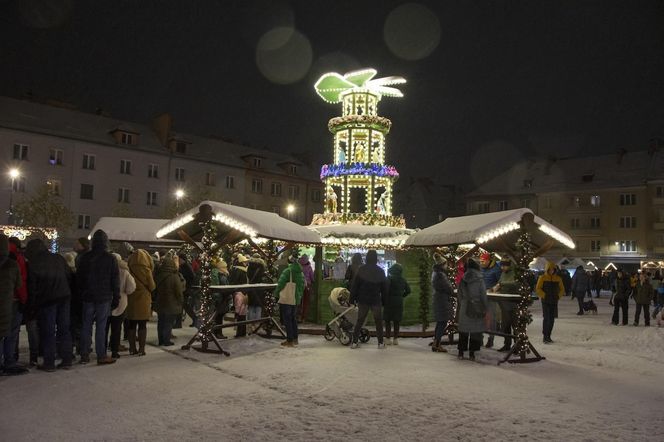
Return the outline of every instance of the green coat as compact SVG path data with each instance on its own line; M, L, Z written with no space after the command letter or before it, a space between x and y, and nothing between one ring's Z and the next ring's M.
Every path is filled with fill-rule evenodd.
M17 288L21 287L21 277L18 264L13 260L8 257L0 258L0 338L8 336L11 330L14 307L14 293Z
M305 284L302 269L298 263L291 263L281 274L276 287L274 294L277 301L279 300L279 295L287 283L290 282L291 272L292 274L292 279L296 284L296 291L295 295L296 299L296 305L299 305L303 296L304 288Z
M183 295L186 284L184 279L180 274L173 260L167 258L162 261L155 277L156 289L156 312L159 314L170 314L177 315L182 313L183 303Z
M402 321L403 315L404 298L411 293L410 287L402 275L403 269L401 265L396 263L388 269L388 283L389 285L388 294L385 300L383 319L386 321Z

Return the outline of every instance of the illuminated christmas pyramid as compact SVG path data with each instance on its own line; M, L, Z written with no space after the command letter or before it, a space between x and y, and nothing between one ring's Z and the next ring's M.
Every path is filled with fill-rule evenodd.
M391 120L378 115L378 104L383 96L392 97L403 97L402 91L390 86L407 82L403 77L389 77L373 79L377 72L375 69L365 69L344 74L326 73L315 84L316 93L328 103L342 103L342 117L331 118L327 127L334 136L333 163L323 165L320 176L325 185L325 213L314 215L313 224L341 223L405 227L403 217L392 217L393 185L399 175L395 167L385 164L386 137L391 127Z

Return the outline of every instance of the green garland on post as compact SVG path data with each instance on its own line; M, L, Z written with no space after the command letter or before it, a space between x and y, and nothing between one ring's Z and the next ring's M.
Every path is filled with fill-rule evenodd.
M532 322L532 316L528 307L532 304L531 295L531 286L529 282L529 265L534 256L534 250L531 241L531 237L529 233L524 230L522 230L516 244L517 250L516 256L517 260L515 271L515 276L518 286L518 291L521 296L519 303L515 312L515 319L513 325L514 333L517 337L516 343L517 347L514 353L523 357L530 352L528 344L527 326Z
M419 313L422 326L422 332L426 331L429 325L429 316L432 293L431 282L431 277L432 261L428 250L421 250L419 253L419 261L418 265L419 269L420 307Z
M212 220L208 219L200 223L203 234L201 241L202 242L201 265L201 307L199 313L199 318L201 325L201 337L203 345L207 345L206 337L209 333L214 321L208 321L212 311L215 310L212 294L210 288L211 278L212 260L214 256L214 240L216 237L216 228Z
M458 245L452 245L447 247L443 252L443 256L447 262L446 271L446 275L455 293L457 288L456 286L457 260L456 256L458 248ZM457 324L456 320L457 314L458 300L457 295L453 294L450 298L450 318L447 325L447 334L450 336L457 333Z

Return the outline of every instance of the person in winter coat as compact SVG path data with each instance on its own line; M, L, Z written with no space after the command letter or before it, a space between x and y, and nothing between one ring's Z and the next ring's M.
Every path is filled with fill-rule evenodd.
M30 308L29 297L27 290L27 262L24 253L22 252L20 239L16 237L9 237L9 254L10 258L15 260L19 266L23 285L18 291L18 298L26 301L21 301L20 307L22 308L22 319L25 324L28 337L29 346L30 362L30 367L36 367L38 363L38 357L40 353L39 338L39 332L37 316L35 310Z
M634 289L633 296L636 303L636 309L633 326L638 326L641 312L643 308L645 325L646 327L650 326L650 320L649 307L654 297L654 290L646 275L642 272L639 276L639 280Z
M301 267L294 256L288 258L289 262L288 266L281 274L274 292L275 299L279 303L287 336L286 340L280 344L285 347L292 347L298 345L298 327L296 317L297 307L300 303L303 295L305 283ZM293 305L284 303L280 296L281 293L289 282L295 283L295 304Z
M458 329L459 333L458 352L458 358L463 359L465 350L469 350L469 360L475 360L475 352L479 351L482 344L486 313L489 311L489 301L486 293L486 289L483 276L478 263L473 259L469 259L467 263L466 270L458 289L459 307L459 314Z
M447 264L444 258L440 255L436 253L434 256L434 263L432 271L432 278L433 298L432 307L434 318L436 325L432 350L434 352L448 352L441 344L446 329L450 318L450 298L454 296L453 289L446 273L446 268Z
M358 318L355 325L351 348L357 348L360 331L364 323L369 310L371 310L375 321L379 349L384 349L383 334L382 305L384 304L388 291L388 283L384 272L378 265L378 258L376 250L368 250L366 257L366 264L360 267L353 280L353 284L351 290L350 303L358 303Z
M120 293L119 267L116 259L109 251L108 235L102 230L96 230L93 235L91 243L91 250L82 255L77 266L77 288L83 303L83 321L81 339L81 352L80 363L85 364L89 362L89 351L92 335L92 324L95 323L95 349L97 357L97 365L113 364L116 360L107 355L106 334L106 327L111 311L119 305Z
M242 254L238 254L235 259L234 265L231 269L229 277L229 284L231 285L248 284L248 275L247 277L248 263L249 259ZM233 294L233 301L235 313L235 319L237 322L246 320L247 302L247 297L244 292L238 291ZM236 337L241 337L246 336L246 324L236 326Z
M480 256L480 264L485 287L487 291L493 291L500 279L501 275L501 270L497 261L491 257L491 254L487 253L482 253ZM489 312L490 316L489 321L489 328L496 331L497 327L496 317L497 303L493 301L489 301ZM494 341L494 336L490 335L486 344L486 348L490 348L493 347Z
M184 312L191 317L192 321L191 327L197 327L198 319L194 309L198 302L198 290L194 287L196 278L192 266L188 261L187 257L183 252L177 256L179 256L179 271L185 281L186 286L184 294Z
M615 290L615 294L613 297L614 312L612 318L612 325L618 325L619 321L619 313L622 308L622 325L628 325L628 314L629 298L632 292L630 281L630 276L624 273L621 268L616 271Z
M18 265L21 281L20 286L15 289L13 298L12 309L12 317L10 330L9 334L4 341L4 345L0 345L0 352L4 353L4 374L10 375L27 373L27 369L17 363L18 349L18 342L20 330L20 326L26 314L27 294L27 268L25 260L16 243L20 245L20 241L14 237L8 239L3 234L4 238L0 242L0 255L5 256L5 239L8 245L8 257Z
M383 317L385 324L387 344L398 345L399 327L403 317L404 298L411 293L411 289L408 283L403 276L403 267L399 264L395 262L388 270L388 290L383 310ZM391 339L391 323L394 322L394 337Z
M306 318L312 290L313 290L314 276L314 271L308 256L309 255L303 254L298 261L302 268L304 279L305 277L305 285L303 297L301 305L301 309L300 313L299 322L304 322Z
M158 315L158 345L163 346L171 346L175 344L171 340L173 325L177 315L182 313L183 298L185 283L184 279L180 274L178 268L178 260L177 256L167 252L161 260L159 267L155 276L155 281L156 287L155 292L157 300L156 307L156 311Z
M501 277L496 288L496 293L507 294L518 294L518 287L513 266L511 260L500 261L501 273ZM514 311L516 307L516 303L508 300L503 300L498 303L501 313L501 331L507 335L511 335L514 318ZM512 340L511 336L505 336L504 341L504 346L497 350L500 352L506 352L510 351L512 344Z
M362 255L359 253L354 253L351 258L351 264L347 267L346 272L344 277L345 287L351 289L355 275L356 275L363 263Z
M22 280L19 266L17 262L9 258L9 243L6 235L0 233L0 351L2 351L2 355L0 355L0 365L3 375L14 375L26 373L27 369L17 365L15 358L15 351L16 343L15 339L18 335L18 331L14 332L16 321L20 325L19 301L15 297L16 291L22 287Z
M87 237L79 237L73 246L73 249L76 253L75 263L77 268L78 268L81 257L90 250L90 242Z
M63 257L59 255L51 253L41 239L33 239L26 246L26 257L28 261L28 288L30 307L36 311L39 323L40 340L43 351L43 365L37 368L50 372L55 370L56 341L59 345L58 352L62 360L58 367L68 369L72 364L72 343L70 331L70 270Z
M229 284L228 280L229 274L227 263L221 258L217 258L212 261L213 266L211 270L210 283L212 285L227 285ZM225 293L213 292L212 297L214 302L216 313L215 320L215 324L219 325L223 324L224 315L229 311L230 297L230 293ZM217 328L214 335L219 339L224 339L227 337L223 335L222 328Z
M583 306L583 301L586 295L586 293L590 292L590 287L591 281L589 276L583 268L582 266L578 266L572 279L571 285L571 289L572 297L576 297L578 304L579 310L576 315L584 315Z
M265 283L268 279L267 272L267 265L263 259L258 256L253 256L249 261L247 270L248 282L251 284ZM247 318L248 320L259 319L261 318L264 295L264 291L260 290L250 290L248 293L248 303Z
M562 278L556 274L556 265L547 261L545 273L538 278L535 291L537 295L541 300L542 304L543 324L543 342L547 344L553 343L551 336L557 312L558 302L565 294L565 287Z
M152 302L152 293L156 287L153 275L153 261L151 255L146 251L142 249L136 249L128 259L128 268L135 281L136 287L135 291L129 296L126 311L126 316L129 322L129 329L128 338L130 355L144 356L146 343L147 331L146 325L152 314L151 306ZM135 345L138 337L138 349Z
M108 341L108 335L110 330L110 339L111 357L118 360L119 356L121 333L121 328L125 317L125 313L128 303L128 295L130 295L136 290L136 283L129 271L127 263L123 260L120 254L113 253L118 262L119 269L120 291L120 300L118 306L112 311L107 324L106 333L106 338Z
M566 269L562 269L558 267L556 271L562 280L565 291L565 295L563 296L567 296L571 295L571 287L572 281L569 273Z

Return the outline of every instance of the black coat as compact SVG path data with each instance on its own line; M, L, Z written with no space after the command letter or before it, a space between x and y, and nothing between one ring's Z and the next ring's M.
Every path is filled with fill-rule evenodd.
M120 291L119 268L117 260L108 250L108 239L106 234L102 230L97 230L94 235L91 242L91 250L86 253L81 257L77 271L77 288L80 296L83 302L102 303L111 302L112 305L117 305L120 297Z
M453 288L442 266L438 264L433 266L432 275L433 299L432 308L435 321L440 322L447 322L450 317L450 299L453 295Z
M71 297L70 283L71 275L71 270L64 259L61 255L50 253L41 239L33 239L27 244L26 251L26 257L28 260L28 301L30 309L37 309L44 306L50 305Z
M265 283L269 279L267 275L267 267L265 261L259 258L251 258L248 263L247 272L248 284L254 284ZM248 306L262 306L262 300L264 297L264 290L247 290L248 300Z
M359 304L372 305L383 305L388 292L388 286L387 279L383 270L377 264L366 264L360 267L353 280L350 300Z

